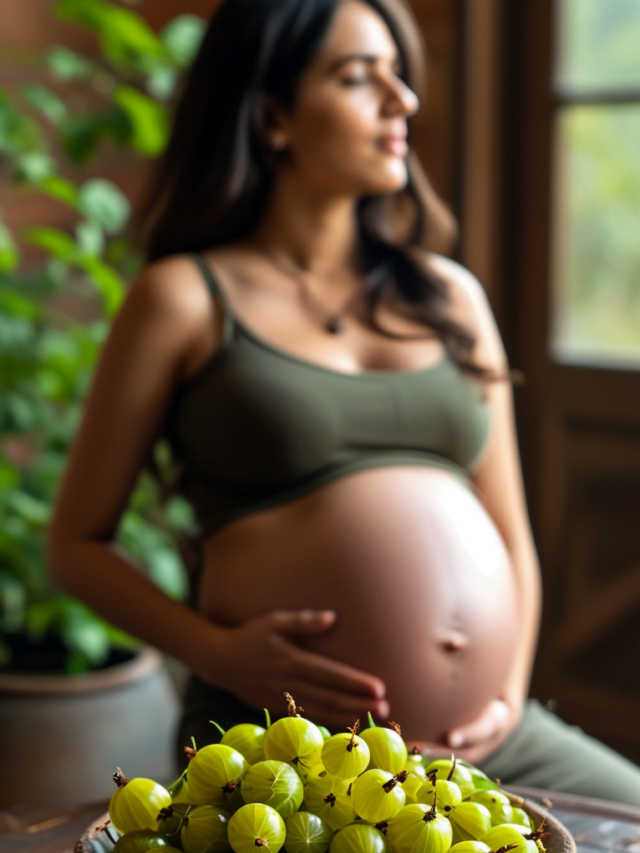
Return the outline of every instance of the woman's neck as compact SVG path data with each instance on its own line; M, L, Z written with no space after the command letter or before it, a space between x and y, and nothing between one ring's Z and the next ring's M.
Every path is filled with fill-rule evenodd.
M352 197L319 195L301 191L298 183L284 179L278 182L261 223L252 235L252 241L275 260L319 276L340 277L358 272L358 226L356 216L356 199Z

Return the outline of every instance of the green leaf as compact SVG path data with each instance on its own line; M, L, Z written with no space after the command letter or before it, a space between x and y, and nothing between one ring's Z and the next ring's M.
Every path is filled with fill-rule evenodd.
M81 675L91 672L92 667L90 662L83 653L77 650L71 650L65 658L65 674L74 676Z
M41 638L47 633L53 623L59 615L59 598L37 601L28 608L27 618L26 622L28 631L32 638Z
M0 222L0 272L7 272L15 268L19 261L19 252L13 240L12 234L6 226Z
M5 572L0 572L0 626L4 632L9 632L17 630L22 626L25 612L26 596L25 590L23 586L17 579Z
M47 155L38 151L24 152L18 157L17 178L32 183L40 183L55 172L55 161Z
M93 114L69 116L58 126L65 150L68 156L76 162L84 162L93 154L102 137L108 137L120 144L130 144L132 140L134 131L133 123L127 111L115 104L111 103L105 109Z
M76 241L81 250L89 255L100 256L103 252L105 243L103 230L99 223L92 221L84 221L77 224L75 229Z
M18 486L20 479L20 475L13 465L0 458L0 490L7 489L12 489Z
M124 283L115 271L97 258L89 255L79 257L79 264L84 269L103 296L107 315L112 318L120 305L124 296Z
M66 154L75 162L84 162L91 156L97 145L101 135L103 124L99 117L92 115L82 115L78 116L69 116L60 123L60 133Z
M108 16L110 7L104 0L62 0L56 4L55 9L56 16L64 20L68 20L90 29L96 32L100 33L106 24L106 20Z
M51 507L47 504L37 499L23 491L16 490L7 494L4 499L7 505L28 522L37 526L43 526L49 522L51 515Z
M71 263L75 261L77 256L77 248L73 239L67 234L58 229L47 227L35 227L27 230L25 234L25 238L29 243L39 246L52 254L53 256L66 263Z
M72 652L79 652L83 655L95 666L101 664L107 659L110 648L110 641L106 631L98 620L87 615L87 617L75 619L63 628L62 632L65 642Z
M33 403L20 394L13 392L4 392L0 398L0 428L4 433L26 434L36 428L38 421L37 414Z
M128 114L120 107L114 104L110 104L107 108L100 113L101 131L119 144L127 144L131 142L133 131L133 126Z
M92 30L100 35L105 53L109 59L117 63L125 62L134 62L140 56L162 57L165 53L164 45L153 32L143 18L133 11L99 0L63 0L55 6L58 17L75 22Z
M39 188L52 197L58 200L68 204L75 208L78 206L78 192L76 186L69 180L58 175L49 175L39 182Z
M160 33L160 37L173 61L181 68L186 68L193 60L200 46L206 27L206 22L202 17L187 13L175 17L168 23Z
M103 47L108 58L117 63L123 62L136 64L141 59L143 63L149 58L163 58L167 53L161 40L156 36L142 17L133 11L114 6L110 8L101 31Z
M178 80L178 73L168 64L163 64L156 65L148 74L147 87L151 95L158 100L167 100L174 92L176 88Z
M160 548L147 555L150 579L168 596L178 600L183 600L188 595L188 586L184 567L176 552L167 548Z
M68 284L68 264L55 257L51 257L47 262L45 266L45 276L50 289L54 291L59 291L65 288Z
M126 85L121 85L114 92L113 99L127 114L132 124L133 131L132 142L135 148L141 153L153 157L161 153L167 142L169 130L169 114L165 107L157 103L136 89Z
M140 643L138 639L108 623L103 621L102 623L112 645L133 649L139 647Z
M169 525L175 530L193 533L197 532L197 524L192 505L182 498L178 496L174 496L169 502L166 508L166 515Z
M13 156L31 149L38 149L44 145L40 129L35 121L17 111L4 91L0 88L0 151Z
M87 181L79 188L79 206L81 211L90 219L100 224L106 232L112 234L118 232L125 226L130 214L131 207L127 198L115 184L105 179L96 178Z
M0 315L0 351L5 357L16 354L26 361L29 349L33 344L35 336L35 328L33 322L23 314L13 314L5 313ZM6 366L3 361L2 367Z
M35 108L40 112L53 124L57 124L67 115L67 108L63 101L55 94L45 87L34 83L29 83L22 86L22 94L29 104Z
M0 311L4 314L33 321L37 320L40 314L38 306L30 299L18 293L0 288ZM29 337L31 337L31 330L29 330Z
M58 45L51 48L45 56L45 60L49 68L55 77L61 80L83 79L89 77L93 71L93 65L90 61L64 46Z

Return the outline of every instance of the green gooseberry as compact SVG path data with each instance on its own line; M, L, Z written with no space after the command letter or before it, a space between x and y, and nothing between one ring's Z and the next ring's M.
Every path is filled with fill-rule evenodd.
M422 802L430 804L433 800L434 792L436 797L436 806L442 811L447 813L453 808L459 805L462 800L462 794L457 784L449 780L443 779L436 779L435 786L432 786L429 780L424 783L419 793Z
M283 845L285 838L285 824L279 813L266 804L252 803L242 807L230 818L228 826L228 840L235 853L255 853L257 847L262 848L263 853L277 853Z
M172 800L172 805L191 805L195 804L189 789L188 784L187 772L185 771L177 781L177 782L172 785L170 789Z
M388 853L389 847L384 834L374 826L359 821L348 825L337 832L333 838L329 849L330 853Z
M285 694L289 709L289 716L277 720L270 725L266 732L263 744L265 759L282 761L293 764L296 769L300 765L308 770L311 765L319 763L319 752L324 742L323 735L316 725L298 714L298 709L290 694Z
M455 844L451 847L449 853L491 853L491 849L483 842L476 840L468 840L466 841L462 841Z
M470 801L480 803L487 808L491 816L492 825L495 826L506 823L519 822L513 820L513 808L507 796L497 789L491 790L487 790L477 791L470 796Z
M424 804L413 804L404 806L389 825L387 829L387 839L390 845L392 853L405 853L409 851L413 853L446 853L451 846L452 834L452 827L448 820L436 810L435 804L430 807Z
M370 757L370 751L367 744L358 734L359 721L346 733L340 733L325 740L320 757L325 769L331 774L342 779L352 779L359 775L368 768Z
M180 843L184 853L225 853L230 850L227 831L230 817L227 813L211 805L199 805L190 810L184 821L180 833Z
M189 750L190 762L186 772L187 779L185 785L178 796L188 795L194 805L212 805L228 812L229 801L249 766L243 756L236 750L222 744L210 744L198 750Z
M323 770L319 773L310 775L305 786L305 804L309 811L319 817L335 832L355 820L357 816L353 806L351 792L351 781L339 779Z
M276 720L266 732L264 743L264 751L266 759L280 760L295 765L301 764L307 766L312 763L319 763L319 750L325 742L322 734L316 726L308 720L297 717L289 717Z
M171 796L165 788L152 780L144 778L126 779L119 767L113 777L118 787L111 798L109 805L109 817L114 827L121 835L138 830L145 829L155 831L157 827L157 817L161 810L168 807L171 803Z
M266 759L265 758L263 745L266 731L263 727L248 723L243 723L230 727L222 736L220 743L236 750L243 756L250 766Z
M455 758L453 759L439 759L432 762L426 767L426 774L432 781L439 780L447 780L452 781L457 784L460 789L463 799L467 798L475 791L476 787L473 781L470 771L463 765L459 764Z
M294 768L286 762L273 760L266 760L255 764L248 769L242 781L241 794L245 803L254 803L259 802L270 806L280 813L283 819L288 817L297 811L302 802L304 794L303 784Z
M539 853L535 840L527 838L528 833L527 828L520 825L512 824L504 824L491 828L479 839L484 843L488 845L492 850L497 850L503 847L509 846L513 846L513 853Z
M409 773L421 777L422 779L426 779L426 771L423 756L417 748L413 748L415 749L409 753L404 769Z
M534 830L534 824L531 818L523 808L516 806L512 806L512 817L510 821L504 821L508 823L520 824L532 831Z
M183 824L185 815L193 808L188 804L184 803L173 803L167 808L161 810L157 817L157 825L159 834L169 842L173 836L177 836Z
M447 813L455 831L453 836L458 836L457 840L484 840L484 836L491 829L491 816L487 808L479 803L465 801L450 809Z
M167 842L156 832L146 829L129 832L121 836L117 841L113 849L114 853L148 853L151 849L167 848Z
M334 833L332 829L318 816L309 812L299 811L285 819L286 836L285 841L285 847L286 853L326 853Z
M377 823L389 821L394 818L405 804L406 799L402 786L398 783L405 780L408 774L404 772L395 776L389 772L379 769L372 769L366 771L351 782L351 794L354 811L362 818Z
M370 751L370 758L368 769L380 769L395 775L404 770L408 757L407 748L398 730L399 726L395 728L378 727L374 725L370 714L370 727L362 731L360 736L366 743Z
M405 804L414 804L424 802L421 798L420 794L424 786L424 781L420 776L410 773L402 784L402 787L405 794Z

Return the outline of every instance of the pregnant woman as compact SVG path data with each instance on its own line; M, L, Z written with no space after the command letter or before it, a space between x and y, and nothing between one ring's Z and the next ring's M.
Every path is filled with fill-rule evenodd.
M312 720L339 731L365 715L400 721L406 740L433 752L455 752L504 780L640 802L640 775L635 767L526 699L539 619L539 572L525 507L513 422L508 366L482 287L466 270L432 251L446 218L408 144L409 121L417 113L422 56L415 23L400 0L226 0L214 17L179 102L170 145L160 161L139 218L148 264L132 284L103 352L61 487L47 545L54 580L118 625L184 662L191 670L178 746L216 740L210 718L225 726L284 711L283 692L290 691ZM181 471L175 487L192 503L200 526L198 574L193 580L194 608L169 600L147 582L130 557L113 544L117 527L135 481L158 438L168 439Z

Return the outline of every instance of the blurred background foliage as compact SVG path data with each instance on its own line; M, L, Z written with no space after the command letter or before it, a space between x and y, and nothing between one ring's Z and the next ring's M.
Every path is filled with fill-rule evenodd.
M100 46L95 55L82 55L62 45L52 46L41 59L51 85L29 82L16 95L0 89L0 175L12 196L39 192L72 210L74 226L69 231L35 223L18 233L0 219L0 573L0 670L17 667L16 643L54 638L62 645L65 671L78 673L106 664L114 645L130 645L134 642L75 600L51 587L46 571L44 540L53 502L100 349L125 292L125 283L142 263L126 234L131 202L113 182L99 175L77 181L77 164L91 164L103 145L119 146L134 152L141 162L160 154L166 144L169 125L168 105L200 43L206 21L189 13L176 16L156 35L136 11L106 0L62 0L52 5L52 14L94 33ZM177 546L180 536L194 530L189 506L177 497L163 505L152 477L142 473L121 523L117 540L148 569L149 577L170 596L184 598L188 589ZM92 306L88 319L60 310L61 296L70 294ZM159 442L153 454L161 470L170 464L168 448Z
M640 2L636 0L560 0L560 38L557 45L556 87L561 95L584 101L561 108L557 135L556 168L558 184L556 224L556 279L554 344L557 355L574 360L631 362L637 366L640 356L640 155Z

